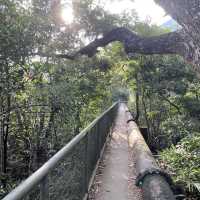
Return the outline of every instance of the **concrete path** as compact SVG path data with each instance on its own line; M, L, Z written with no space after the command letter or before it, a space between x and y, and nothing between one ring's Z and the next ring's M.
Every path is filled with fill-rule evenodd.
M116 120L116 123L112 135L110 143L107 146L102 160L98 169L94 184L90 192L89 199L102 200L129 200L127 199L136 200L141 200L141 191L136 187L134 182L136 177L135 175L134 162L134 157L130 151L129 152L128 139L127 120L128 120L126 112L127 108L125 104L120 104Z

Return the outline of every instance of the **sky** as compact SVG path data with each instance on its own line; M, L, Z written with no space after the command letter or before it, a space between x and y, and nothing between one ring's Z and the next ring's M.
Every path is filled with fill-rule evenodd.
M104 0L103 3L104 8L110 12L114 14L118 14L126 10L135 9L138 14L138 15L141 20L145 20L148 19L148 21L151 20L151 23L154 24L160 25L169 20L171 18L168 16L166 16L165 11L160 7L152 0L111 0ZM73 13L72 9L66 7L62 12L62 16L66 23L71 23L73 20ZM66 2L66 0L63 0L63 2Z
M165 22L169 20L171 18L168 16L166 16L165 11L160 7L152 0L133 0L135 1L128 0L124 0L118 1L120 0L115 0L111 3L108 1L108 3L105 6L105 8L109 10L112 13L116 13L116 14L124 11L125 10L132 8L132 9L134 8L138 14L138 15L141 20L150 19L151 19L151 22L155 24L160 25Z

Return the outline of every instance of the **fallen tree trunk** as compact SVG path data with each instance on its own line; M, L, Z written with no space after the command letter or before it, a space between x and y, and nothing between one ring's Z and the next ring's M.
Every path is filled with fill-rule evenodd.
M137 176L136 185L142 188L144 200L175 200L174 194L173 193L169 185L173 183L172 182L169 176L159 168L154 158L143 137L141 134L139 129L135 122L131 121L128 124L129 136L128 140L129 144L129 146L134 153L136 157L136 170ZM130 119L132 118L131 114L130 113L128 114Z

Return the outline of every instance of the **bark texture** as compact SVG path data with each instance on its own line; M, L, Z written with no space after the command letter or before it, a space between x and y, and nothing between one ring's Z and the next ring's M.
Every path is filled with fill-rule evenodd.
M165 9L166 12L174 18L182 27L180 34L184 41L184 56L186 59L194 64L196 70L200 71L200 1L198 0L155 0L155 2Z
M160 36L152 37L148 38L142 37L131 31L125 28L121 27L122 28L118 28L114 29L103 36L103 37L92 42L88 45L77 52L76 54L87 55L90 57L97 53L98 46L99 47L103 47L110 43L115 41L119 41L123 43L126 53L131 53L152 54L171 54L178 53L182 55L184 54L183 47L184 49L183 40L179 33L175 32L166 34Z

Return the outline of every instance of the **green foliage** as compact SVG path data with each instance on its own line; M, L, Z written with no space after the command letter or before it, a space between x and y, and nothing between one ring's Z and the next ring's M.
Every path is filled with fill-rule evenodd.
M110 86L111 73L108 71L113 67L109 59L89 59L83 58L74 62L63 60L58 60L54 58L42 58L38 56L34 56L35 52L43 52L50 53L61 52L63 53L73 51L81 46L86 37L80 37L80 33L87 32L87 28L92 27L98 18L102 16L102 9L94 9L90 6L83 10L80 19L76 16L74 27L65 25L53 15L51 1L34 0L29 2L19 0L0 0L0 17L2 22L0 26L0 38L1 42L0 53L0 144L3 149L0 156L2 156L0 167L0 195L4 195L12 189L20 181L28 176L45 162L50 157L54 154L83 128L95 118L104 110L110 106L113 102L112 93ZM81 24L84 19L84 13L88 14L88 8L90 11L90 17L94 19L86 24ZM102 23L93 35L99 35L98 31L103 30L103 20ZM86 35L88 40L90 35ZM91 22L91 26L87 25ZM2 160L6 160L5 164Z
M200 134L196 133L186 137L180 141L177 145L163 151L160 154L161 161L163 162L163 166L161 167L166 167L174 179L175 182L184 185L189 192L193 192L197 189L195 185L199 184L200 176L200 151L199 153L200 147Z
M1 43L0 50L0 134L2 145L5 151L1 154L5 159L7 163L0 163L0 180L2 184L0 188L0 195L9 192L16 184L29 175L39 167L90 122L104 110L114 101L121 100L129 100L129 105L139 116L139 124L148 128L149 138L149 145L159 150L181 141L178 146L174 146L162 152L161 156L170 171L177 174L174 180L182 181L189 190L193 190L194 186L199 184L199 136L193 133L199 131L200 125L199 121L200 111L199 107L200 87L199 80L189 66L178 56L147 56L135 55L131 58L125 54L122 44L118 42L109 45L95 57L90 59L84 58L74 61L58 60L53 57L43 58L34 55L43 52L48 54L59 53L69 53L75 51L84 45L86 41L97 38L117 26L124 26L143 36L149 37L169 32L169 30L163 29L155 25L150 25L146 22L139 22L137 14L133 9L118 15L114 15L104 10L103 5L97 4L95 0L73 1L74 19L73 24L66 25L59 15L62 4L58 0L55 6L50 0L34 0L30 1L18 0L0 0L0 39ZM188 158L189 162L185 162L184 158Z
M195 82L197 86L199 83L194 73L190 70L189 66L185 64L181 58L177 56L143 56L138 59L140 68L137 72L138 76L138 91L141 97L140 104L141 115L140 120L140 125L148 127L149 137L149 145L155 146L153 148L161 149L167 147L172 144L176 144L181 138L188 134L189 130L197 131L198 127L194 120L198 120L198 106L194 102L199 102L193 90L189 89ZM192 104L196 110L192 113Z
M150 25L150 21L145 21L147 22L137 22L134 27L135 32L136 32L143 36L149 37L154 36L156 36L166 33L171 31L165 28L160 28L162 27L152 24L154 25Z

